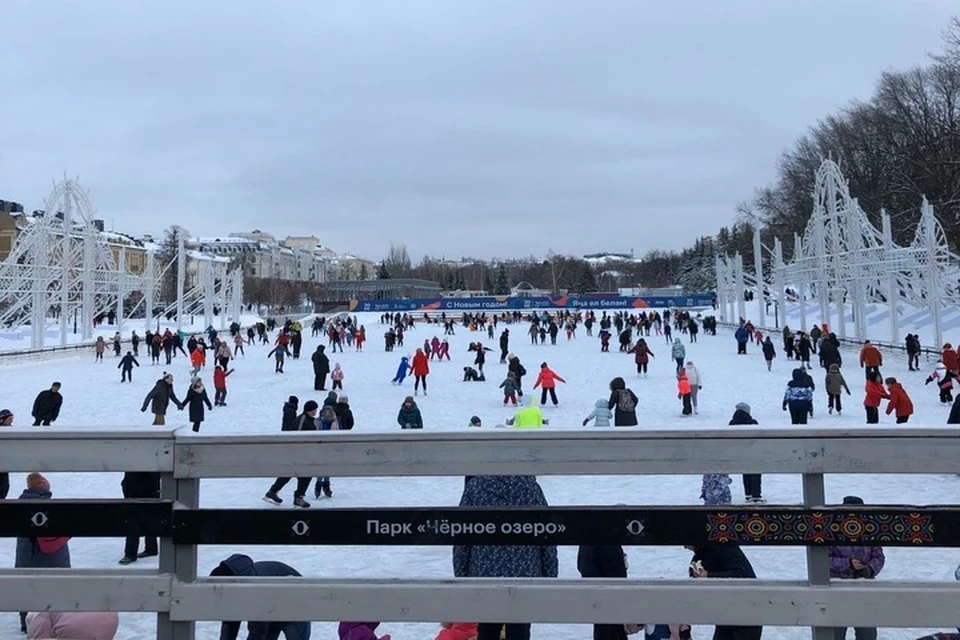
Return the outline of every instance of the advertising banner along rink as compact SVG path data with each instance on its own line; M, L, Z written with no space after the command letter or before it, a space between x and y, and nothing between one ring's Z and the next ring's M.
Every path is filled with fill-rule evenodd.
M350 312L443 312L486 311L490 312L556 309L631 310L675 308L711 308L715 300L714 293L700 293L682 296L656 297L611 296L587 296L529 297L497 296L462 298L350 300Z

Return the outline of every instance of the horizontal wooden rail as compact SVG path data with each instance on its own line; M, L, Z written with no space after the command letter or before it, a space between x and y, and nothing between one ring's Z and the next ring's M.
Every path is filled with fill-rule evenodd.
M148 571L129 570L79 569L23 569L19 570L0 570L0 611L35 611L39 610L70 611L125 611L164 612L170 609L172 575Z
M280 433L267 436L177 436L174 475L179 478L220 478L323 475L339 477L446 476L523 473L537 475L695 474L708 472L753 473L960 473L960 431L954 428L866 429L851 430L801 429L750 429L735 427L681 431L654 431L641 427L574 431L546 430L534 432L495 429L470 432L394 432L374 434L315 432L299 434Z
M22 429L0 429L0 470L18 472L108 472L139 471L172 472L174 464L174 429L162 427L140 427L125 429L89 431L47 427L30 427Z
M829 586L813 587L804 582L715 579L670 581L509 579L425 580L389 580L263 579L202 579L192 584L174 583L170 619L183 621L247 619L251 610L261 612L260 619L332 621L366 619L374 610L381 621L428 622L447 620L493 620L505 622L596 623L649 622L685 622L693 624L753 624L795 626L955 627L957 622L956 604L960 599L959 585L876 581L834 581ZM268 593L270 606L263 606Z

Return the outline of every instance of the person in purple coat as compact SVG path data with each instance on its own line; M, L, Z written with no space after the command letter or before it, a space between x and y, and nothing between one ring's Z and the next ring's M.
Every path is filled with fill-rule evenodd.
M833 546L828 548L830 577L840 579L873 579L883 569L885 558L882 548L878 546L869 547L865 546ZM856 640L877 640L877 628L857 627L855 631ZM857 496L847 496L843 498L843 505L864 505L863 499ZM845 640L847 627L834 628L834 640Z

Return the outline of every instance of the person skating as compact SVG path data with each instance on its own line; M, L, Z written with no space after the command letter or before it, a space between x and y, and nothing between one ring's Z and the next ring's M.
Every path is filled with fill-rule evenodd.
M557 382L567 382L555 372L549 368L546 362L542 362L538 376L533 386L534 390L542 386L540 403L542 406L546 404L548 393L554 406L558 405L558 401L555 390Z
M671 349L671 356L675 362L677 371L683 369L686 353L685 348L679 337L675 339Z
M887 416L895 412L896 420L896 424L903 424L908 422L909 417L913 414L914 408L913 404L906 391L895 377L889 377L884 380L888 388L889 399L886 411Z
M512 371L508 371L506 378L500 383L499 388L503 389L503 406L507 406L509 400L514 407L518 404L517 395L519 388L515 375Z
M292 395L283 406L283 414L282 431L317 431L316 418L319 407L317 401L309 400L304 404L302 414L296 415L298 399ZM295 506L302 508L309 508L310 504L304 498L311 482L311 477L298 477L293 502ZM264 497L264 501L278 505L283 502L277 493L292 479L289 477L277 478Z
M943 362L939 361L936 366L935 369L925 381L925 386L931 382L936 381L938 386L939 399L942 404L953 402L952 391L953 385L956 378L955 374L948 370Z
M747 344L750 337L748 332L744 325L741 324L737 329L734 334L737 345L737 355L743 355L747 354ZM669 329L669 323L665 323L665 328Z
M325 403L321 409L316 419L316 426L319 431L340 431L340 426L338 417L335 407L337 403L335 399L334 404L329 404ZM332 493L330 477L326 476L320 476L316 478L314 495L317 500L322 496L332 499Z
M397 421L402 429L423 429L423 424L422 415L413 397L408 395L402 403L398 413Z
M267 354L267 358L274 357L275 361L275 373L284 373L284 369L285 357L287 353L285 345L277 345Z
M743 474L742 481L746 501L759 503L766 502L762 496L762 478L761 474ZM740 402L735 405L735 411L728 425L731 426L758 425L758 422L752 417L750 405L744 402Z
M644 338L640 338L634 346L627 351L635 355L634 359L636 364L638 377L642 375L643 377L647 377L649 358L655 357Z
M798 333L799 338L797 342L796 349L799 358L801 362L801 366L807 369L811 368L810 363L810 357L812 350L812 344L808 336L802 332Z
M95 355L95 362L103 363L103 356L106 349L106 345L105 341L102 336L98 336L96 340L94 345Z
M518 399L523 396L522 381L523 376L526 375L527 371L520 361L519 357L511 353L508 357L508 371L513 373L516 380L517 392Z
M807 419L812 409L813 388L809 383L809 377L804 369L798 368L793 370L791 379L788 383L784 393L782 408L785 412L789 409L792 425L807 424Z
M225 400L227 396L227 392L226 379L235 371L232 369L226 370L218 364L213 371L213 381L215 392L214 406L226 406Z
M314 390L320 391L325 389L326 379L330 371L330 365L329 358L324 354L325 349L324 345L318 345L311 358L314 371Z
M399 364L395 375L391 382L394 384L399 385L403 383L406 377L411 370L408 356L403 356Z
M730 487L732 481L729 475L724 473L708 473L702 475L701 492L700 497L706 506L714 506L731 504L732 498Z
M830 364L836 364L842 368L842 358L839 349L839 341L834 333L829 333L825 338L821 340L819 356L822 368L829 369Z
M860 352L859 359L860 365L865 371L866 378L869 379L871 373L875 373L879 378L880 374L879 368L883 365L882 353L869 340L865 340Z
M354 416L351 409L348 396L342 394L338 399L335 410L340 429L341 430L353 430L355 423Z
M768 335L764 340L761 347L768 371L772 371L772 364L776 354L775 346Z
M300 577L301 575L296 569L282 562L272 561L254 561L248 556L240 554L233 554L220 563L211 573L211 577ZM277 640L283 633L285 640L309 640L311 633L311 623L303 621L299 622L265 622L247 621L248 639ZM242 623L238 621L223 621L221 625L219 640L237 640Z
M832 414L835 409L839 416L842 411L841 392L845 390L848 396L852 394L840 370L840 366L835 363L830 365L825 378L825 388L828 395L828 413Z
M921 349L920 341L918 336L914 334L907 334L905 341L905 348L908 358L908 369L911 371L919 371L919 356Z
M140 366L134 355L130 350L125 354L118 364L118 369L121 369L121 383L129 381L132 382L132 371L134 366Z
M676 373L678 394L677 392L677 397L682 403L682 416L690 416L693 412L691 396L692 387L684 369L680 368Z
M879 374L875 371L870 371L865 384L865 397L863 402L866 414L866 420L867 424L875 424L879 423L879 407L882 399L889 399L889 395L880 380Z
M182 409L182 405L175 393L173 386L173 375L165 371L151 390L145 397L140 411L145 413L149 404L153 415L154 415L153 425L165 425L165 415L171 401L180 409Z
M213 411L213 407L203 384L200 378L194 378L186 394L184 402L180 406L181 411L185 406L189 408L188 415L194 432L199 432L200 426L205 418L204 405L209 410Z
M499 346L501 351L500 358L500 364L504 364L507 362L507 358L509 350L509 329L505 327L499 338Z
M627 387L622 377L616 377L609 382L610 395L606 405L608 409L613 411L613 422L614 426L636 426L638 422L637 411L638 399L635 393ZM598 424L595 426L602 426Z
M40 392L36 397L34 401L31 414L34 419L33 426L48 426L58 418L62 407L63 398L60 392L61 388L61 382L53 382L50 388Z
M333 390L342 390L343 388L344 373L339 362L334 364L334 368L331 373L332 387Z
M956 375L960 375L960 364L958 364L958 356L957 352L949 342L943 345L941 356L941 362L943 362L947 369Z
M582 426L586 426L592 420L594 420L594 426L599 427L610 427L613 414L608 406L608 399L604 398L600 398L595 403L594 409L582 422Z
M702 377L697 368L692 361L687 361L684 368L688 380L690 384L691 394L691 402L694 414L698 414L698 394L699 390L702 390Z
M159 499L161 494L161 480L159 472L125 472L121 484L122 494L125 499ZM158 556L158 538L154 535L144 535L144 550L138 553L141 533L146 533L136 526L131 534L126 537L123 556L118 564L128 565L141 559Z
M831 579L874 579L883 568L885 563L885 557L882 547L876 546L828 546L829 570ZM877 629L872 627L855 627L855 640L877 640ZM843 505L863 505L864 501L859 496L847 496L843 498ZM847 632L847 627L834 628L834 640L844 640Z
M421 349L417 349L411 365L411 370L414 376L414 396L418 395L418 390L422 384L423 389L423 395L427 396L427 376L429 373L429 366L427 354Z

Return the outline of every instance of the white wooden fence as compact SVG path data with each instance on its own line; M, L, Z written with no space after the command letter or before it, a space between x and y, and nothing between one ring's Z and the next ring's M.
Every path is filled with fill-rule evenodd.
M831 638L834 626L955 627L960 623L960 587L955 583L925 583L886 581L830 581L825 546L808 546L808 581L710 580L577 580L523 579L375 580L197 578L197 547L162 539L159 572L132 570L0 570L0 610L104 610L157 612L160 640L192 640L197 620L325 620L360 619L395 621L479 620L586 623L647 619L711 623L810 626L816 639ZM311 476L321 471L329 476L439 476L489 474L582 475L611 474L802 473L805 506L824 507L824 473L960 473L960 430L912 428L903 430L725 429L688 431L594 430L587 432L526 432L477 430L466 433L401 432L386 434L336 433L279 434L274 436L202 436L158 428L92 432L37 429L0 432L0 470L83 472L153 471L163 473L163 497L175 501L176 510L198 507L200 478Z

